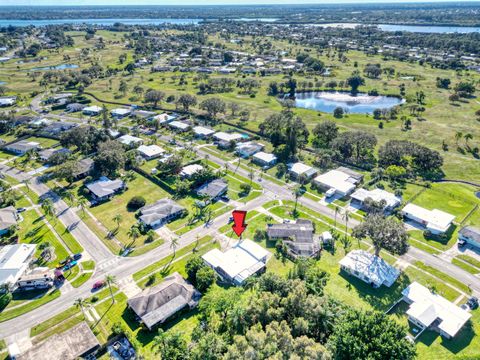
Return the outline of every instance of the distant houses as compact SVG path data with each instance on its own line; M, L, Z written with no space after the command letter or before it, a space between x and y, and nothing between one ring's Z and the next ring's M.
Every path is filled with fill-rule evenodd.
M25 140L21 140L16 142L15 142L5 146L4 149L5 150L19 155L23 155L29 151L35 150L39 150L41 145L37 142Z
M145 225L152 228L156 228L166 223L182 216L186 213L186 209L171 199L166 198L157 201L153 204L142 207L139 211L139 221Z
M369 284L374 288L378 288L383 285L388 287L392 286L400 274L400 271L390 265L380 257L363 250L353 250L346 255L340 262L341 270Z
M163 282L153 287L146 289L139 294L129 299L128 300L128 306L140 319L141 323L151 331L156 326L162 324L177 313L186 308L191 309L197 306L199 300L202 295L194 287L181 277L181 275L176 272L165 278Z
M123 108L122 108L111 109L110 113L112 117L117 119L121 119L130 115L131 113L131 109Z
M205 263L214 270L223 281L236 285L241 285L250 277L254 275L259 274L265 271L267 261L271 258L271 253L259 245L250 240L245 240L237 242L231 249L224 252L214 249L201 256Z
M210 138L215 132L214 130L206 127L200 126L195 126L193 129L194 136L201 139Z
M277 161L277 157L275 155L261 151L259 152L258 152L252 156L252 162L253 162L260 166L264 168L269 168L275 165Z
M82 112L84 115L91 116L97 116L101 113L103 109L99 106L94 105L92 106L88 106L84 108L83 108Z
M416 282L414 282L402 291L402 300L411 306L407 310L408 320L422 329L430 328L440 333L440 335L448 339L454 338L467 322L471 318L472 314L449 301L440 295L431 291L431 290Z
M408 203L401 211L402 215L407 219L411 220L416 223L422 226L433 234L438 235L444 234L448 231L454 220L455 216L437 209L429 210L414 204Z
M341 197L343 197L352 193L363 178L362 175L344 167L341 167L335 170L331 170L325 173L318 176L313 180L313 184L320 189L324 191L327 191L331 189L335 189L335 194Z
M189 123L183 121L179 121L176 120L172 121L167 125L171 128L171 129L177 132L185 132L189 130L190 130L191 126Z

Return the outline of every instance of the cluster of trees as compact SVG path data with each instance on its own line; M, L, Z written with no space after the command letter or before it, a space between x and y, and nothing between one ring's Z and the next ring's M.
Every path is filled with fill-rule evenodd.
M314 260L300 260L286 279L271 272L250 281L243 289L234 287L226 289L210 285L211 276L206 276L209 289L201 300L199 306L200 324L194 329L189 344L181 333L161 330L154 340L154 348L160 358L173 360L182 359L238 359L251 358L260 359L369 359L373 360L393 359L406 360L413 359L416 353L414 344L406 339L407 329L381 313L357 310L346 305L323 293L328 280L328 275L319 269ZM194 258L187 264L187 273L190 280L198 285L203 280L205 268L200 259Z
M325 69L325 65L321 60L317 59L306 53L299 53L296 58L297 61L302 64L309 70L320 73Z

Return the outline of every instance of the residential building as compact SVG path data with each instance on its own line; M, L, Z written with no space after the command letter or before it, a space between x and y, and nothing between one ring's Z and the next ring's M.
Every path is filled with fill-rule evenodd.
M76 163L76 169L73 175L76 180L82 179L83 178L91 174L94 168L94 163L93 159L89 158L85 158L80 160Z
M16 97L0 97L0 107L4 107L11 106L16 104Z
M235 150L236 153L240 156L244 158L248 158L264 149L264 145L259 143L253 142L244 142L246 143L241 143L236 145Z
M142 145L137 148L137 150L145 159L149 160L160 157L161 155L165 153L165 150L159 146L154 144L150 145Z
M184 166L180 172L180 176L183 178L190 178L196 173L203 170L204 168L202 165L198 164L191 164L191 165Z
M244 139L243 135L239 133L216 132L213 136L214 139L218 146L224 148L228 148L232 142L235 143L240 141Z
M41 145L37 142L25 140L21 140L16 142L15 142L5 146L4 150L20 155L22 155L29 151L34 150L39 150Z
M480 247L480 229L479 227L469 226L464 226L458 233L458 239L466 241L469 244L475 247Z
M19 216L16 209L12 206L9 206L4 208L0 208L0 236L5 234L9 232L10 228L16 225L19 219Z
M63 133L72 129L78 126L78 124L77 123L61 121L56 121L50 123L46 126L40 130L39 134L45 136L47 136L55 138L59 138L59 136Z
M37 245L31 244L23 244L7 245L0 248L0 285L4 285L8 284L9 286L13 287L21 276L27 271L33 259Z
M252 161L257 164L263 167L264 168L269 168L276 164L277 160L277 158L275 155L261 151L259 152L258 152L252 156Z
M228 184L225 180L221 179L215 179L199 187L196 191L197 195L203 197L207 197L211 201L215 201L227 193L228 189Z
M130 115L131 113L131 109L123 108L117 108L110 111L111 116L117 119L121 119Z
M218 249L214 249L201 256L206 264L216 271L222 280L231 283L235 285L239 285L243 284L245 280L254 275L265 271L267 261L271 258L271 253L259 245L250 240L245 240L237 242L232 248L224 252Z
M299 219L294 223L270 224L267 225L267 235L270 240L282 240L288 250L289 255L295 258L302 256L305 257L313 257L318 255L320 251L319 240L314 238L314 224L309 220L303 219Z
M125 182L119 179L114 180L110 180L110 179L106 177L102 177L98 180L90 183L85 186L89 191L93 198L97 202L104 201L108 200L116 194L124 190L126 186Z
M39 152L39 157L43 162L47 162L54 154L69 154L72 152L68 149L64 148L52 148L50 149L46 149Z
M153 119L156 115L156 113L152 111L140 110L134 110L133 112L132 110L131 116L134 117L138 119L144 119L148 121L153 120Z
M71 104L67 104L66 107L67 112L72 113L82 111L86 108L86 105L79 103L69 103Z
M157 201L153 204L142 207L139 211L139 221L148 226L152 228L158 227L172 220L182 216L186 212L185 208L178 204L174 201L170 199L166 198Z
M193 130L195 137L200 138L208 138L212 136L215 132L215 131L209 128L201 126L195 126L193 129Z
M470 319L472 314L449 301L440 295L431 291L431 290L416 282L414 282L402 291L402 299L410 305L407 313L409 321L422 329L430 328L440 333L440 335L448 339L454 338L456 335Z
M92 106L88 106L84 108L83 108L82 112L84 115L91 116L97 116L101 113L103 109L99 106L94 105Z
M191 309L196 307L201 296L200 292L184 279L179 273L176 272L165 278L163 282L156 286L145 289L140 294L128 299L128 305L141 320L141 321L150 331L156 326L165 322L174 315L186 308Z
M307 182L317 174L317 169L307 165L300 162L296 162L298 163L290 164L289 166L289 170L290 176L294 179L299 180L302 178Z
M173 115L170 115L166 113L162 113L153 117L153 121L154 120L158 121L160 125L166 124L176 119L176 116L172 114Z
M139 146L139 145L143 144L143 139L133 136L127 134L127 135L120 136L117 140L121 142L123 144L129 147Z
M188 131L191 127L191 125L189 123L181 121L177 121L176 120L172 121L168 124L170 128L171 128L175 131L179 132L183 132Z
M392 210L397 207L401 204L401 199L393 194L381 189L376 188L372 190L367 190L362 188L355 191L351 196L351 205L356 206L363 209L364 204L367 199L371 199L377 203L384 203L383 209L386 211Z
M404 217L417 223L423 226L427 230L434 234L443 234L448 231L454 220L455 216L437 209L429 210L414 204L410 203L403 208L401 212Z
M323 191L326 191L330 189L335 189L335 194L341 197L351 194L355 190L356 186L359 182L358 178L353 177L348 173L339 169L329 171L323 174L318 176L313 180L313 184Z
M13 357L17 360L50 360L54 359L71 360L75 360L80 358L85 359L89 358L94 359L93 355L98 351L100 345L96 337L86 322L82 321L81 323L61 333L54 334L46 339L46 340L35 345L30 348L24 353Z
M400 271L390 265L380 257L363 250L353 250L346 255L340 262L341 269L351 275L356 277L361 280L372 285L372 287L377 288L383 285L388 287L392 286L400 274Z

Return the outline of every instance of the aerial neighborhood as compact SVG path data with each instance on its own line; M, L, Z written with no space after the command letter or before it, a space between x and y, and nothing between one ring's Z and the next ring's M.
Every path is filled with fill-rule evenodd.
M371 4L292 5L126 6L104 6L0 7L0 353L4 358L32 360L117 359L211 360L222 359L340 359L480 359L480 101L480 30L477 17L480 8L477 3Z

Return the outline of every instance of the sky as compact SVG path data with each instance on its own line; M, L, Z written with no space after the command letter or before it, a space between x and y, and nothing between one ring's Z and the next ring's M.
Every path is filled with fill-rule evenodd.
M92 5L234 5L267 4L328 4L351 3L386 3L384 2L395 3L423 2L421 0L343 0L200 0L112 0L26 0L0 0L0 6L53 6ZM425 2L457 2L454 0L422 0ZM470 2L479 0L464 0L461 2Z

